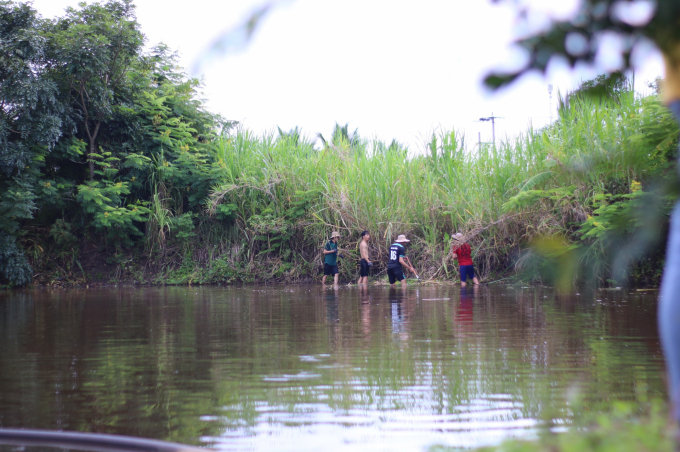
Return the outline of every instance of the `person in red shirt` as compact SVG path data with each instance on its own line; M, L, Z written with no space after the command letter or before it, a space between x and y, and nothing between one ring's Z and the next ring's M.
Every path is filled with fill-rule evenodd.
M460 232L453 235L453 242L451 252L454 260L458 260L460 273L461 287L465 287L467 279L471 279L474 285L479 285L479 279L475 276L473 262L471 258L471 247L465 242L464 237Z

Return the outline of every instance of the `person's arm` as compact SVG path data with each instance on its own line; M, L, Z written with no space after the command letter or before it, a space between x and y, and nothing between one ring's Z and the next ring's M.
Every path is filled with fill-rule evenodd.
M324 255L328 254L337 253L338 251L338 249L337 248L333 250L332 248L331 250L327 249L327 245L326 245L323 250Z
M458 258L458 256L456 252L457 248L454 248L454 246L451 247L451 252L454 262L454 268L457 263L459 263Z
M416 272L415 270L410 264L405 256L399 256L399 260L400 264L406 267L409 271L410 272L415 274Z
M410 271L418 277L417 271L416 271L414 266L412 264L410 260L407 256L404 256L404 259L408 262L411 267L411 269Z

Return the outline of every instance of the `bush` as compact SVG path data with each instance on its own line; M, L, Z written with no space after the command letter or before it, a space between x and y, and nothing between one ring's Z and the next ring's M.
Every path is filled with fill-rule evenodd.
M17 245L15 237L4 233L0 233L0 276L8 282L12 286L24 286L30 284L32 280L32 269L23 251Z

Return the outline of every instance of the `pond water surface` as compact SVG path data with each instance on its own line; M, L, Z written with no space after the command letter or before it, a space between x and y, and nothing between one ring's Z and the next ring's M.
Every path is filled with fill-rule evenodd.
M665 397L664 372L656 325L656 292L592 291L564 296L551 289L502 286L472 288L412 286L406 290L384 287L324 289L318 286L121 288L0 292L0 426L101 432L169 440L237 451L373 450L420 451L436 444L467 447L497 443L509 436L532 436L541 428L567 425L581 409L599 410L614 400L645 400Z

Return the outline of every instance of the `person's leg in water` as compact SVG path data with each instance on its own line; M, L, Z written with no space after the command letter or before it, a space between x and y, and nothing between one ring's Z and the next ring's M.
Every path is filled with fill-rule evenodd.
M471 267L472 266L465 265L463 266L459 266L460 277L461 283L461 288L462 288L466 287L467 283L466 282L468 278L470 275L469 267ZM475 283L474 272L471 276L474 284L478 284L478 282Z
M393 273L393 270L389 268L387 270L388 279L390 286L390 287L394 287L394 285L396 281L396 279Z
M475 273L474 268L472 265L469 271L469 274L472 278L473 284L476 286L480 284L479 280Z
M324 264L324 275L322 278L322 285L325 285L327 276L333 276L334 280L334 285L338 285L338 277L339 273L337 265L333 266L328 264Z
M388 268L387 272L388 274L389 282L391 287L394 287L396 282L401 282L402 287L406 287L406 282L404 274L402 269L392 269Z
M658 320L660 337L668 371L672 414L675 421L680 422L680 200L672 211L666 254L666 259L661 288L658 312ZM680 99L670 103L669 107L680 124ZM680 173L680 161L678 161L678 170Z
M358 285L367 284L368 284L368 280L369 268L368 262L364 259L361 259L360 266L360 277L358 281Z

